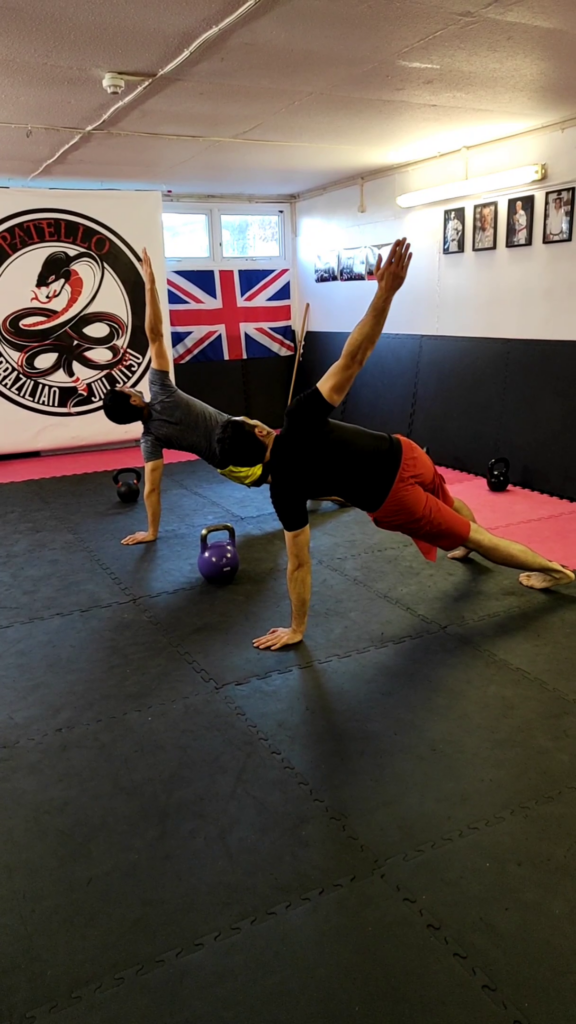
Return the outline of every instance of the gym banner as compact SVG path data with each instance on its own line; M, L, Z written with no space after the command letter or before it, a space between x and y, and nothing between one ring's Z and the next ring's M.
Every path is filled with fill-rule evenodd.
M102 411L102 397L111 386L144 387L150 364L144 327L145 299L140 263L142 246L148 247L158 278L160 296L166 295L160 194L53 190L1 190L0 195L0 454L72 449L135 440L141 432L137 424L120 428L107 420Z

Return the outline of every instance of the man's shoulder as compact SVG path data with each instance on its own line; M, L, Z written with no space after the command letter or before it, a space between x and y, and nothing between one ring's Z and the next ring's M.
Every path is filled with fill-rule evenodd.
M290 427L292 424L305 422L307 419L320 417L324 416L328 417L335 408L324 396L316 384L313 387L304 392L295 399L286 411L284 423L285 427Z
M166 382L171 384L174 386L170 376L170 371L152 367L149 371L149 381Z
M153 401L179 392L172 380L169 371L152 368L149 372L148 381L151 399Z

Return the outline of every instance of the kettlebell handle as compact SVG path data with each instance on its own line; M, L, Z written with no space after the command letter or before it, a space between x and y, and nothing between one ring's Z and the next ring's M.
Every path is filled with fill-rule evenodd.
M204 528L201 533L201 550L204 551L208 546L207 540L209 535L210 534L217 531L227 531L229 535L229 539L232 544L235 544L235 540L236 536L234 527L229 524L220 524Z
M133 482L137 485L141 482L142 474L139 469L133 468L118 469L113 475L112 479L114 484L118 487L121 483L120 478L123 474L129 473L133 474L135 478Z
M505 472L508 472L510 468L510 461L505 457L501 457L493 460L489 463L489 472L492 472L496 466L502 464Z

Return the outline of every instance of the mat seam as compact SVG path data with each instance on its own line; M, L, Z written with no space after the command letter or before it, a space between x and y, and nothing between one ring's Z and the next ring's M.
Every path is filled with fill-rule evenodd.
M108 608L125 606L134 603L134 599L128 598L124 601L119 600L101 604L92 605L82 608L82 607L67 611L55 612L49 615L41 616L36 616L0 625L0 630L4 630L19 626L32 624L38 622L44 622L59 618L65 618L73 615L82 614Z
M139 603L140 599L135 598L134 603L144 616L205 683L209 683L217 697L221 688L215 678L211 676L193 656L167 629L159 619L148 609ZM93 559L124 592L131 595L131 591L86 542L76 534L72 526L68 526L69 531L81 544ZM313 795L313 802L322 804L330 819L338 822L343 820L345 816L332 811L323 799L318 799ZM246 720L247 729L254 735L254 727L259 741L263 742L263 734L250 721ZM297 773L293 777L299 786L304 784L312 795L308 781ZM277 756L274 746L266 739L264 743L273 757L273 761L277 763ZM287 761L281 766L292 773L297 770ZM230 700L223 701L230 707ZM341 826L346 834L346 825ZM349 836L356 841L358 836ZM377 857L373 854L373 864ZM247 718L243 713L239 717ZM353 652L346 656L352 656Z
M427 931L428 935L448 951L468 977L478 985L480 992L505 1014L509 1024L529 1024L527 1017L519 1011L499 989L498 984L483 972L459 944L455 942L439 920L430 912L424 898L413 894L390 868L395 863L400 866L459 841L513 820L518 811L529 812L554 802L559 797L576 793L576 785L571 784L499 812L493 816L465 826L466 831L458 829L409 851L386 858L370 869L344 877L288 900L191 941L188 946L179 946L109 975L73 991L67 1000L53 1000L9 1019L5 1024L40 1024L54 1015L71 1008L78 1008L83 1001L118 990L126 984L148 975L164 967L182 963L201 952L229 939L236 938L253 928L261 926L311 904L316 903L345 889L376 878L383 882L395 896L399 897L403 905L414 912Z
M407 429L407 437L411 440L413 431L415 419L418 393L419 381L423 349L424 343L422 335L419 340L415 371L414 383L413 387L410 412L409 413Z
M61 726L52 730L22 737L13 743L0 744L0 750L11 750L25 743L39 743L54 735L71 732L77 729L89 729L108 721L113 721L164 708L175 708L187 701L211 692L226 699L225 690L232 687L241 688L255 682L264 681L275 676L304 671L310 668L385 649L415 640L425 639L439 634L433 633L414 634L345 653L290 666L283 669L272 669L268 672L239 681L235 680L219 683L192 657L191 653L170 634L154 618L149 619L146 609L137 608L160 632L162 637L208 686L209 690L200 690L167 700L130 708L117 714L101 716L92 720ZM137 602L128 602L133 604L137 606Z
M518 674L529 681L537 684L547 692L559 697L571 705L576 705L576 697L564 691L559 687L553 685L540 677L496 654L492 651L476 643L469 638L463 636L458 633L447 633L447 635L455 639L464 645L470 647L500 665ZM455 627L449 626L444 628L446 631Z
M417 898L388 878L389 868L374 868L374 864L378 864L378 860L368 845L361 842L360 837L347 824L347 816L331 809L324 799L318 796L305 777L297 771L288 759L282 757L282 753L248 717L242 708L232 698L223 696L224 701L238 718L242 719L245 726L268 750L276 762L279 758L283 768L291 773L298 785L306 790L313 803L320 804L328 814L330 820L338 823L347 837L359 843L360 852L371 857L372 861L371 875L375 871L380 871L380 877L392 890L400 895L403 904L416 911L420 919L433 937L437 938L464 970L470 979L478 983L481 992L507 1014L510 1024L528 1024L527 1019L516 1010L498 991L498 987L479 968L467 964L468 956L447 934L440 923L430 915L428 910L420 905ZM88 552L93 559L125 593L133 598L136 605L165 638L194 669L198 675L213 686L216 693L220 693L216 680L212 678L181 644L177 645L161 622L139 604L139 600L122 581L74 530L70 525L68 530ZM53 1002L27 1012L21 1020L40 1021L39 1012L46 1011L46 1017L58 1011L58 1002ZM141 975L143 968L141 964L121 972L116 972L112 979L114 989L125 983L125 974ZM372 591L390 603L407 611L420 620L443 629L440 624L421 615L410 608L385 596ZM206 941L222 941L222 932L217 932L194 941L194 945L205 949ZM298 899L302 902L310 902L312 897L319 897L327 891L324 887ZM230 927L228 937L241 934L245 921ZM334 569L336 573L369 590L373 589ZM166 959L176 951L170 951L154 961L174 962ZM258 916L247 919L249 927L258 920ZM78 1000L73 992L73 1003L68 1002L66 1006L77 1005ZM268 917L276 914L277 908L265 913ZM342 656L335 656L323 661L341 660ZM104 982L98 984L93 994L102 989ZM176 958L181 956L183 950L179 949L176 953ZM388 858L386 862L389 865L394 858ZM353 881L357 876L353 875L348 877ZM311 666L293 666L292 668L299 668ZM19 1024L15 1020L7 1024ZM405 642L411 637L396 642ZM271 670L270 675L279 674ZM61 1011L67 1007L60 1005Z
M442 630L442 625L438 622L413 609L399 600L387 595L361 580L346 573L321 558L315 560L324 567L329 569L348 581L384 600L388 603L427 624L436 626Z

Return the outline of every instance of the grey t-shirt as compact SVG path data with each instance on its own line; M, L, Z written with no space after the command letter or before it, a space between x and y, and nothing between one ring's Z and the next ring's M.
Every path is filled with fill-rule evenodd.
M168 371L151 369L149 376L150 400L150 416L144 425L140 444L145 463L163 459L163 447L195 454L213 466L217 464L215 437L217 429L227 417L221 412L180 391L171 381Z

